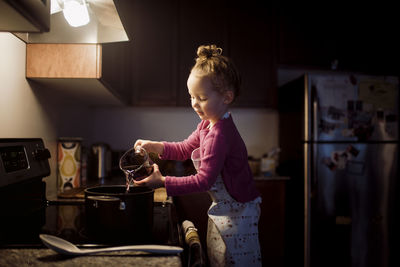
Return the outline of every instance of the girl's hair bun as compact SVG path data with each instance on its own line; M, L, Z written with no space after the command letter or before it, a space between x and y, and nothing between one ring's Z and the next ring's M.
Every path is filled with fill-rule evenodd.
M195 60L195 65L192 67L191 72L196 71L197 75L205 76L209 76L216 90L222 93L228 90L234 92L234 97L239 95L241 80L240 76L232 60L222 55L222 49L213 44L207 45L202 45L198 47L197 52L197 57Z
M219 56L222 54L222 49L218 47L215 45L203 45L199 47L198 46L197 55L199 59L208 59L212 57Z

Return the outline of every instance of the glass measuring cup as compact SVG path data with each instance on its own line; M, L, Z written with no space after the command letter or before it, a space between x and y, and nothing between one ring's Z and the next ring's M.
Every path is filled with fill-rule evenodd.
M135 147L137 148L132 148L125 152L120 159L119 164L120 169L125 173L127 190L128 192L130 186L133 185L134 181L139 181L150 175L153 171L152 161L151 161L147 152L144 148L140 147Z

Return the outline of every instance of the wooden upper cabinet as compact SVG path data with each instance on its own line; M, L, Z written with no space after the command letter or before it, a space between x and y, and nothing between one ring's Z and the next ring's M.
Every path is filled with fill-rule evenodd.
M191 67L194 65L198 46L206 44L215 44L223 49L223 55L232 58L241 73L243 84L243 91L234 106L241 107L274 107L276 102L275 27L270 9L253 0L249 2L204 0L200 6L195 0L180 1L176 0L165 1L155 0L145 1L122 1L119 12L130 40L129 42L98 44L27 44L27 78L34 79L53 78L79 78L83 80L87 78L94 78L107 85L110 90L127 104L135 106L191 106L186 83Z
M230 14L230 18L228 30L229 38L229 55L233 60L238 69L242 79L242 85L240 95L234 105L238 107L266 107L273 108L277 106L277 91L276 87L277 83L276 64L275 52L276 50L275 39L276 31L276 23L274 19L272 7L268 8L265 3L259 3L254 1L250 1L251 5L247 2L232 2L229 9Z
M94 106L105 105L119 106L127 103L128 98L124 92L114 89L112 84L105 79L102 74L102 44L26 44L26 76L29 80L30 84L44 94L51 96L55 99L61 98L63 102L74 104L80 103L84 105ZM105 75L106 79L110 75Z
M26 44L26 77L31 78L101 78L102 74L101 65L101 56L102 48L100 44Z
M187 81L191 68L194 64L197 56L197 48L201 45L205 45L214 44L223 49L223 55L229 55L227 24L229 15L226 11L226 5L225 1L220 1L206 0L199 4L194 1L191 0L187 1L180 1L179 6L178 19L177 21L179 29L178 43L179 49L179 59L178 96L178 106L190 106L189 93L188 95Z
M124 56L124 62L129 68L120 68L119 70L127 73L126 78L129 82L126 86L130 86L132 95L131 100L131 104L135 106L176 106L177 72L177 26L176 22L177 12L177 0L162 1L158 0L148 0L144 1L126 1L125 5L130 10L120 10L128 30L131 34L131 40ZM119 53L123 53L122 49Z
M397 14L393 14L398 10L376 5L364 6L361 10L359 5L348 4L345 8L341 5L332 5L325 9L325 3L321 2L324 7L311 9L302 3L297 6L291 5L281 11L278 17L279 21L278 42L279 49L277 62L282 66L303 69L325 70L334 69L341 71L358 72L387 75L398 75L400 67L398 63L400 59L399 47L400 41L396 34L397 30ZM371 19L372 14L386 14L380 19ZM322 10L316 13L315 10Z
M246 2L234 1L219 1L205 0L200 6L192 1L181 1L179 15L179 80L178 105L189 106L190 104L186 83L190 70L194 63L198 46L205 44L215 44L223 49L223 55L230 57L237 67L242 79L242 91L234 105L238 107L276 107L276 74L274 48L275 50L275 24L272 18L272 12L262 4L255 1Z

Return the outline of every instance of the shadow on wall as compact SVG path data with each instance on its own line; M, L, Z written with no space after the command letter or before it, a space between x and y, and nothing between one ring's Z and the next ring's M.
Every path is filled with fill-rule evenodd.
M68 95L62 94L51 88L44 87L35 81L34 80L26 79L31 87L33 92L45 113L48 118L50 124L53 125L56 130L56 137L81 137L85 140L90 140L90 134L92 126L92 109L79 104L79 103L74 104L74 99L69 98Z

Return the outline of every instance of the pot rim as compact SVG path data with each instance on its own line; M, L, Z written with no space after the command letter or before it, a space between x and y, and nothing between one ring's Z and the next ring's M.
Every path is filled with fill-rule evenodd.
M124 185L102 185L100 186L95 186L87 188L84 190L85 194L98 195L114 196L118 196L141 195L154 194L155 190L152 188L144 186L140 186L142 188L146 189L146 190L138 192L130 192L126 193L125 191L123 192L102 192L90 191L99 188L122 188L120 187L126 188L126 186ZM139 187L139 186L134 186L136 187L132 187L130 188L134 188Z

